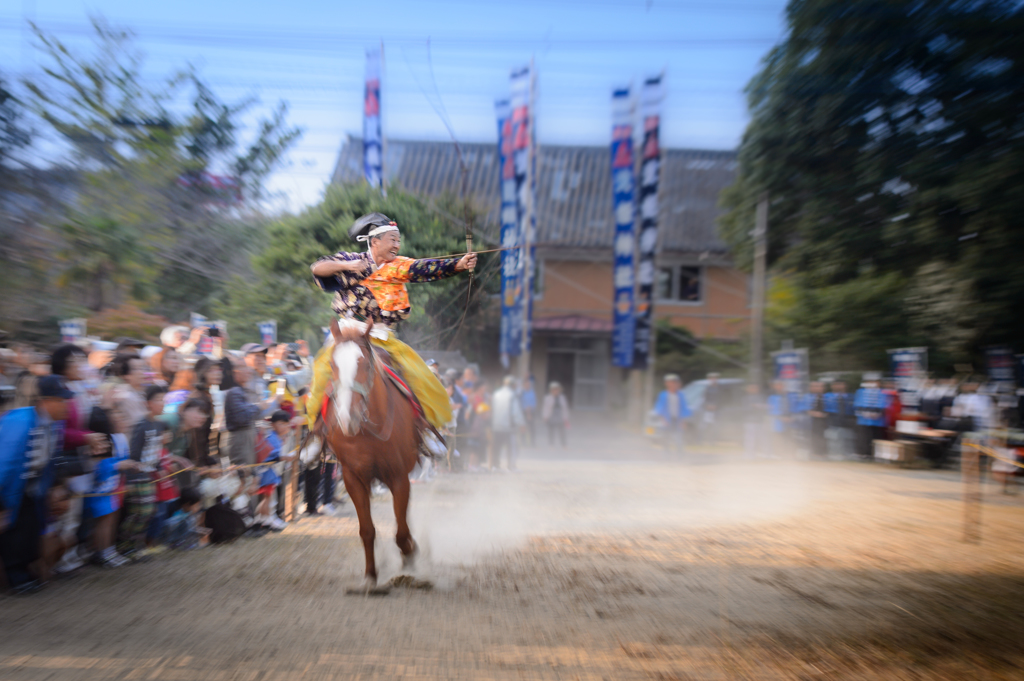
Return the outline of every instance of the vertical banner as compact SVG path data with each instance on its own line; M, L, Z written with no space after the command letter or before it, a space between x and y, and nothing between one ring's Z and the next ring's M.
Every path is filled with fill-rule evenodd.
M922 381L926 378L928 369L928 347L923 347L888 349L890 364L890 373L894 380L901 399L901 403L910 406L916 406L920 403L919 394Z
M213 340L205 333L197 343L196 350L196 354L208 355L213 351ZM198 313L190 312L190 324L192 328L205 327L209 327L209 320L204 316Z
M786 393L804 393L809 373L808 354L806 349L794 349L773 352L772 356L774 368L773 376L774 380L782 382Z
M523 321L519 330L520 346L524 340L528 350L530 342L530 327L529 318L532 312L533 262L534 189L531 179L535 165L533 154L534 141L531 105L532 83L532 70L528 66L513 71L511 75L511 86L512 150L518 238L520 245L530 244L530 253L520 252L519 261L519 288L518 305L527 307L525 311L520 306L520 317Z
M655 269L657 242L658 193L660 166L660 107L663 96L661 75L644 81L640 100L643 125L643 138L641 152L640 181L638 201L640 212L640 223L637 278L638 285L635 312L634 355L633 367L637 369L647 369L652 335Z
M366 75L364 97L364 114L363 151L364 175L369 185L377 190L383 190L383 141L380 104L381 88L381 50L377 48L366 51Z
M258 322L258 326L261 339L261 344L269 347L277 344L277 324L276 320L269 320L267 321Z
M612 119L611 168L613 209L616 227L614 245L614 302L612 344L612 365L629 368L633 366L635 321L634 316L634 255L636 238L634 224L635 209L634 204L633 110L629 88L612 91Z
M74 343L82 339L86 336L87 320L83 318L73 318L59 321L60 331L63 343Z
M520 355L522 322L523 313L520 304L522 297L521 286L522 252L516 248L520 245L516 197L516 182L513 155L513 127L511 105L507 99L495 103L498 128L498 149L499 167L501 246L506 249L501 254L501 331L499 351L503 358Z
M1012 387L1016 379L1015 358L1011 348L1004 346L993 346L985 349L987 372L990 381L999 384L1004 384Z

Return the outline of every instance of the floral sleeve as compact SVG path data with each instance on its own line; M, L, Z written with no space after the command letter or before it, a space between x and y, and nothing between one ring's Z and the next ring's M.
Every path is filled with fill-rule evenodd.
M337 292L349 289L355 286L372 273L372 268L365 253L356 253L340 252L333 255L323 256L319 258L311 265L311 269L318 263L326 261L347 261L362 260L366 263L364 270L357 272L340 272L327 277L313 276L316 283L323 290L329 292Z
M448 278L453 276L457 273L455 268L460 258L445 258L443 259L419 259L414 261L409 268L407 281L411 283L419 283L433 281Z

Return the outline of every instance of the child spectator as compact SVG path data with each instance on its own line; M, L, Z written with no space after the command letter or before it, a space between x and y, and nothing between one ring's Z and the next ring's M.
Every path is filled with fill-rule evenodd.
M156 548L164 531L164 523L175 509L180 494L179 487L176 477L170 477L179 471L191 468L191 462L179 456L174 456L165 445L161 451L155 484L156 502L156 507L147 532L148 544L156 550L163 550ZM164 445L171 443L172 434L171 430L165 430L163 434Z
M128 439L124 432L124 427L116 415L112 418L110 412L98 408L93 410L89 423L89 430L108 436L110 444L110 455L98 461L94 473L92 496L86 497L86 508L94 522L93 538L94 562L104 567L114 568L124 566L128 561L115 550L114 543L118 516L122 506L123 486L122 473L129 470L138 471L139 463L130 459Z
M197 450L192 443L194 438L204 436L199 432L202 425L206 423L209 416L207 403L200 399L191 397L182 402L173 412L161 414L160 419L167 428L170 438L167 449L178 465L184 468L203 468L216 463L206 452L192 459ZM199 481L199 473L195 470L175 477L179 485L189 487L197 485Z
M46 523L41 540L41 555L38 566L38 571L40 582L45 583L49 580L54 567L68 550L76 543L74 528L70 528L66 521L71 504L71 493L62 479L49 488L47 495L46 512Z
M202 510L202 498L198 490L193 487L187 487L180 492L180 508L166 521L166 529L165 540L171 548L183 550L191 550L206 545L209 529L200 526L200 517Z
M262 468L258 491L259 501L256 514L255 523L273 531L281 531L288 526L286 522L270 511L271 498L281 480L280 476L273 465ZM271 420L272 429L266 437L267 443L270 447L270 451L264 463L272 463L281 461L284 443L289 437L291 429L291 418L285 410L278 410L272 415Z
M163 412L166 386L151 385L145 390L146 416L133 428L129 451L130 458L139 464L137 470L128 470L126 484L126 515L122 528L124 553L135 558L145 558L145 539L147 528L156 511L156 481L163 447L164 424L157 419Z

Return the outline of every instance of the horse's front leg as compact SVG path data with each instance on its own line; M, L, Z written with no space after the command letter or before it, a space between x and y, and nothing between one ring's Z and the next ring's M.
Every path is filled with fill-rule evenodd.
M403 555L403 568L411 568L413 563L417 547L411 535L407 520L407 512L410 495L410 484L408 476L399 474L389 485L393 496L394 511L397 525L396 543Z
M364 481L353 474L349 466L342 466L342 476L348 493L357 513L359 524L359 532L364 548L366 564L365 575L367 586L375 586L377 582L377 574L374 553L375 529L371 515L369 483Z

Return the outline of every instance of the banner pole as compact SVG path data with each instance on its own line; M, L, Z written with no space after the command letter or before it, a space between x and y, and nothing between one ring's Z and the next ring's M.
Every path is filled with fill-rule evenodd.
M758 199L754 233L754 262L752 304L750 382L764 389L763 358L763 337L766 279L767 238L768 218L768 192L763 192Z

